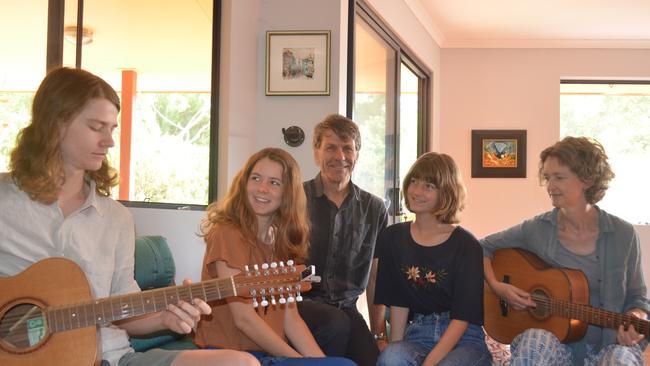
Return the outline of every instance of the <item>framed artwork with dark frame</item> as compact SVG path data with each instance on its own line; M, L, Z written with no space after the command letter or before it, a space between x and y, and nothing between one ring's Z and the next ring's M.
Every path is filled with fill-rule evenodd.
M471 155L472 162L471 173L472 178L526 178L526 144L527 130L472 130Z
M265 95L330 95L330 31L266 31L266 62Z

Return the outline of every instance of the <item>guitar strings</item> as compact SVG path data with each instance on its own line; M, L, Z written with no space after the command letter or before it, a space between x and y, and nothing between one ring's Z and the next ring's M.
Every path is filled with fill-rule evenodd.
M611 328L616 328L620 325L626 326L630 324L634 325L636 331L646 335L646 337L650 336L650 322L646 320L638 318L628 314L621 314L596 308L586 304L578 304L563 300L555 299L550 299L546 297L532 294L531 298L537 303L540 310L558 313L569 317L573 314L586 318L586 322Z
M79 328L94 325L104 324L103 319L108 318L106 309L111 312L111 321L119 320L127 317L165 310L169 303L168 298L173 304L181 300L191 302L193 298L201 298L205 301L210 301L236 295L236 288L243 287L259 287L271 284L281 285L291 282L300 282L300 278L288 278L278 278L271 280L267 277L260 277L244 278L240 281L233 281L229 278L214 279L194 284L175 286L144 291L140 293L123 295L71 304L48 307L44 310L34 305L27 313L38 309L42 313L33 318L46 318L46 328L48 333ZM0 321L0 337L11 334L11 328L16 327L25 317L26 311L14 314L6 314ZM48 316L56 313L63 318L60 322ZM101 309L102 317L96 318L96 305ZM144 304L145 299L153 301L151 303ZM176 296L169 296L168 292L174 292ZM76 315L82 313L82 308L84 316L78 317ZM134 300L137 296L135 302L140 304L134 307ZM161 306L164 300L165 307ZM92 313L92 317L87 316ZM142 308L142 314L139 313Z

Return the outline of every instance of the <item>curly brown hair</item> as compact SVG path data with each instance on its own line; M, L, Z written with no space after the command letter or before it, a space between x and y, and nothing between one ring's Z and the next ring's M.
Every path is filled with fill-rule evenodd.
M265 148L252 155L234 178L227 195L223 200L210 204L207 209L207 218L201 223L201 232L204 237L209 235L215 223L227 223L236 226L240 231L245 241L254 246L257 240L257 218L251 207L247 197L247 184L254 166L261 160L266 158L278 163L283 167L282 177L283 185L282 203L274 215L271 224L275 229L275 254L279 260L292 259L302 263L306 259L309 242L309 224L307 220L306 205L306 199L299 167L294 158L287 152L278 148Z
M60 144L62 138L61 132L83 109L89 100L95 98L104 98L113 104L119 112L120 106L118 95L112 87L102 79L84 70L63 67L55 69L47 74L35 94L32 106L32 119L30 124L19 132L16 142L16 146L11 154L9 169L12 177L17 186L29 195L30 199L46 204L52 204L58 197L60 188L65 181ZM117 171L109 165L109 160L105 157L98 171L86 171L86 176L96 182L96 191L103 196L109 196L112 187L118 184Z
M462 182L460 171L454 161L449 155L435 152L429 152L419 157L409 170L403 181L403 185L404 199L406 207L410 209L407 192L413 178L425 181L434 185L438 191L438 201L437 206L433 214L440 223L451 224L460 222L459 214L464 208L465 192L465 188Z
M604 196L611 180L616 176L609 165L608 158L602 145L597 141L593 139L585 137L574 137L568 136L542 151L540 155L539 171L538 171L540 182L543 178L542 170L544 162L550 157L554 157L558 159L560 163L568 167L584 183L589 186L584 193L586 201L590 204L594 204L600 201Z

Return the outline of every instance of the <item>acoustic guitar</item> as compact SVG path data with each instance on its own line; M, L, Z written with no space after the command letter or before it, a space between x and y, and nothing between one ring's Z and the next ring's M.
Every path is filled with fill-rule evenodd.
M318 282L314 266L294 266L292 262L258 266L256 265L233 277L214 279L202 282L144 291L139 293L96 299L92 299L90 287L82 270L75 262L64 258L49 258L36 263L17 275L0 279L0 366L47 365L91 365L99 363L101 355L98 345L96 326L164 310L168 304L176 304L180 299L188 302L197 297L207 302L233 296L253 298L253 306L265 306L303 300L300 293L311 289L311 282Z
M496 278L501 281L515 286L531 294L532 300L536 303L536 307L517 310L509 306L506 300L499 297L485 283L484 294L484 328L489 335L500 343L509 344L515 336L530 328L540 328L551 332L562 342L567 343L579 341L586 333L588 324L606 328L616 329L621 325L633 325L637 332L644 335L646 339L650 339L650 322L630 315L613 312L589 306L589 290L587 278L580 270L551 267L534 254L522 249L511 248L495 250L492 264Z

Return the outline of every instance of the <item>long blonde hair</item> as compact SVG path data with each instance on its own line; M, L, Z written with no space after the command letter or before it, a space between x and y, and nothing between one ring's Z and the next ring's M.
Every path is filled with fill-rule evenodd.
M237 227L240 231L244 240L254 246L257 239L257 218L248 201L246 188L248 180L255 165L261 160L267 158L280 164L283 169L282 177L283 185L282 203L273 216L271 224L275 230L275 254L277 259L284 260L291 259L301 262L305 260L309 243L309 226L306 211L306 199L302 183L299 166L290 154L280 148L265 148L251 156L234 178L227 195L223 200L210 204L207 209L207 217L201 225L201 234L206 237L211 231L216 223L228 223Z
M119 111L120 107L119 98L113 88L101 78L81 69L59 68L48 73L38 88L33 101L31 123L19 132L16 146L11 154L9 169L16 185L34 200L46 204L50 204L57 200L61 185L65 182L62 157L60 147L62 129L72 121L91 98L103 98L112 103ZM86 172L87 177L95 181L98 194L109 197L112 187L118 184L117 173L105 157L99 170Z

